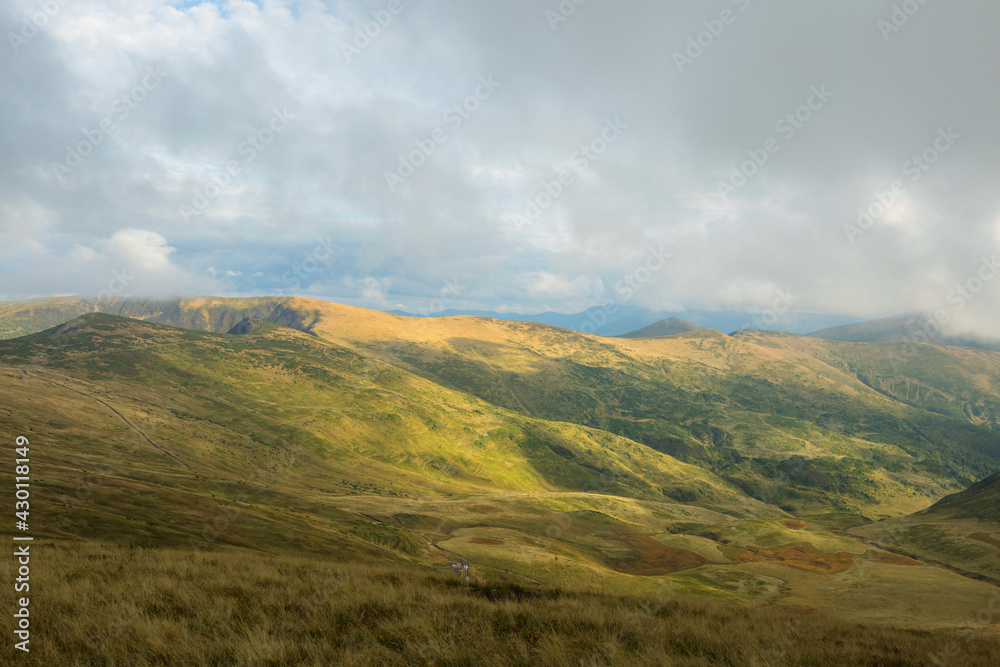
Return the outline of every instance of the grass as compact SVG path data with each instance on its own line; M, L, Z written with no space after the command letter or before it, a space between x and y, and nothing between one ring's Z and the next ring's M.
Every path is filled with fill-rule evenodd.
M466 583L447 573L407 566L282 557L237 550L197 553L181 550L130 548L89 541L36 543L32 584L32 651L17 664L134 666L153 665L527 665L631 667L645 665L813 665L922 665L957 645L956 664L1000 665L1000 643L994 638L941 631L915 631L841 621L817 614L801 615L772 609L672 599L668 596L622 596L526 586L494 579Z
M9 429L32 439L33 513L43 527L36 594L40 664L818 664L923 664L934 650L945 650L996 590L987 583L881 551L845 531L878 531L871 518L919 509L954 488L963 474L940 467L941 460L964 460L998 437L986 422L976 425L895 402L825 361L797 337L741 341L739 354L726 356L732 340L717 334L642 341L599 340L537 325L462 318L432 322L295 301L259 304L298 327L269 323L244 336L178 329L101 314L87 315L43 334L0 343L0 413ZM928 514L907 533L929 549L992 572L1000 563L996 528L976 523L919 529ZM223 328L241 315L239 300L186 302L179 318ZM964 516L994 517L996 486L991 482L940 505ZM960 645L963 664L995 664L997 625L993 618L980 639ZM469 562L477 582L464 583L442 571L457 559ZM12 452L0 449L0 468L10 469Z

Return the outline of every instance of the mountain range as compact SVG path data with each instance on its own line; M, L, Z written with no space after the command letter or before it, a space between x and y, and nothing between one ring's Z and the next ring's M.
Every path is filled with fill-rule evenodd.
M0 343L0 396L6 421L45 455L38 482L48 490L37 501L48 539L71 540L96 535L119 545L201 550L248 549L276 554L455 567L482 580L626 594L661 592L890 624L902 622L927 629L959 624L1000 574L1000 518L996 516L1000 446L1000 354L988 350L890 342L857 343L757 330L728 335L674 319L628 337L598 337L542 324L473 317L415 318L299 298L227 299L206 297L165 301L59 299L2 306L0 321L6 332L25 334Z

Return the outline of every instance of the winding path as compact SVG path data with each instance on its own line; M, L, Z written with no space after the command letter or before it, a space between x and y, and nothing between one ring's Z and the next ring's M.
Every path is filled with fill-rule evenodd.
M22 367L21 371L25 376L35 378L49 383L81 395L102 404L117 416L129 427L133 430L146 442L150 445L192 471L196 470L194 468L164 448L158 445L149 438L145 433L114 407L105 401L63 384L30 372Z

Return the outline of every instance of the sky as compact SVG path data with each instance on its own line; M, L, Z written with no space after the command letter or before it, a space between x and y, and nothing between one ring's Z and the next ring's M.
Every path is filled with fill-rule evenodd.
M577 311L611 302L660 310L717 309L765 310L784 302L801 311L875 317L918 311L935 313L953 330L1000 333L1000 93L996 86L1000 5L993 0L686 1L520 0L489 2L442 0L159 2L151 0L4 0L0 5L0 256L0 300L64 294L302 295L379 309L473 308L506 312Z

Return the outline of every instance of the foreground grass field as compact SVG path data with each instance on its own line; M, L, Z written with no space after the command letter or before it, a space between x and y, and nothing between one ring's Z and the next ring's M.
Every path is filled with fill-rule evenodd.
M33 597L31 654L18 656L17 664L52 665L554 665L576 666L693 665L1000 665L1000 640L977 631L917 631L839 621L819 614L800 615L774 609L672 599L669 595L637 597L524 586L495 579L466 582L449 573L404 565L337 562L260 554L238 548L213 552L132 548L85 541L36 543L32 587Z

